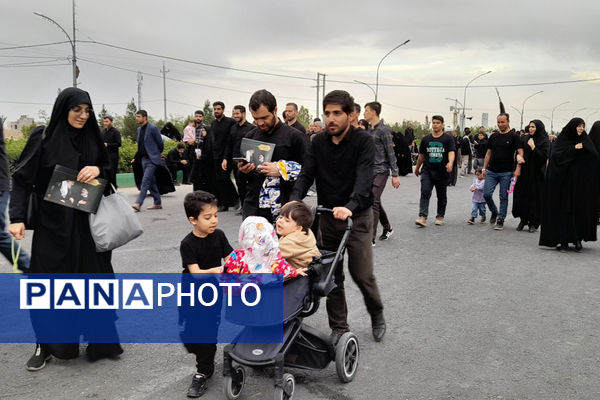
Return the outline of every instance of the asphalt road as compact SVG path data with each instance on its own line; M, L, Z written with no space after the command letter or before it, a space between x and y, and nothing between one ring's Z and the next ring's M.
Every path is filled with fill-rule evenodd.
M538 234L515 231L517 221L508 216L503 232L494 231L489 224L466 225L471 207L469 187L473 177L460 178L456 187L450 187L446 226L415 227L420 186L413 174L401 179L401 187L396 191L388 184L382 201L393 225L395 234L386 242L378 242L374 250L376 274L384 302L388 331L382 343L375 343L371 337L370 320L356 286L347 280L350 325L360 340L361 356L358 374L352 383L339 383L333 364L321 371L291 370L297 381L295 398L320 400L381 399L600 399L600 323L597 315L600 304L600 245L586 242L582 253L562 253L537 246ZM0 344L0 399L184 399L194 368L194 357L186 353L181 344L123 344L125 352L119 360L105 360L90 364L84 357L68 361L51 360L45 369L34 373L26 371L24 365L34 349L33 344ZM181 201L191 186L179 186L176 193L163 197L164 210L139 213L146 231L139 239L113 252L113 264L116 272L176 272L180 271L179 242L191 229L184 215ZM272 399L272 379L268 371L250 372L242 399ZM219 345L216 376L211 379L205 399L222 399L222 353ZM235 248L240 218L229 212L220 214L220 225ZM317 314L305 320L310 326L329 332L323 306ZM9 272L11 266L2 259L0 267ZM132 202L137 192L125 189ZM429 210L435 215L435 193Z

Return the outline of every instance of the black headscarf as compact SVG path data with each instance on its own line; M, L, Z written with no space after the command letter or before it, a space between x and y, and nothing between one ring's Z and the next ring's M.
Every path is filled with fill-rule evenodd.
M600 152L600 121L596 121L589 132L589 136L592 141L594 144L597 151Z
M529 122L532 123L536 126L536 130L534 134L529 136L534 139L535 146L539 146L539 144L545 141L548 137L548 135L545 129L545 126L541 120L536 119Z
M81 104L86 104L92 107L92 103L88 93L80 89L71 87L63 90L55 101L49 123L45 131L45 137L42 146L41 168L47 168L61 165L78 171L85 166L92 165L100 167L101 175L108 158L102 139L100 130L94 113L90 112L89 118L80 130L68 124L68 114L70 109Z
M587 136L584 130L581 136L577 134L577 127L582 124L586 125L585 124L584 120L580 118L576 117L571 119L565 127L561 131L555 142L555 150L562 149L566 147L574 146L575 144L583 142Z

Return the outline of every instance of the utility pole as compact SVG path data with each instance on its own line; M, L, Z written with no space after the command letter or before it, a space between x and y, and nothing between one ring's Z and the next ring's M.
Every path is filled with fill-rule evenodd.
M138 71L137 75L138 93L138 110L142 109L142 96L143 76L141 72L142 71Z
M160 71L163 75L163 95L164 115L164 120L166 123L167 119L167 115L166 96L166 73L170 71L165 69L165 63L163 60L163 66L161 71Z
M322 92L323 98L324 99L326 92L325 93L326 79L326 75L324 74L322 74L323 78Z
M76 36L75 38L76 31L75 8L75 0L72 0L72 19L73 23L72 32L72 36L70 36L64 28L57 22L51 18L45 15L35 12L33 13L36 15L43 18L48 21L56 25L66 36L71 46L72 50L72 80L73 78L72 86L77 88L77 79L79 75L79 69L76 63L77 59L76 54Z
M320 82L320 73L317 73L317 83L316 90L317 88L316 95L316 117L319 118L319 106L320 108L319 101Z
M72 20L73 18L72 27L72 39L73 43L72 48L72 58L73 80L73 87L77 87L77 79L79 75L79 71L78 67L76 63L77 58L76 57L76 31L75 8L75 0L72 0Z

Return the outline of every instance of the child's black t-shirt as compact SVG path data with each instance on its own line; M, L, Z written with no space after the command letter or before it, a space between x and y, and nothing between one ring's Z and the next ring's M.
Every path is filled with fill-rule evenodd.
M439 172L444 171L448 162L448 152L456 152L456 144L454 138L450 135L444 133L439 137L435 137L431 134L425 136L421 141L419 149L419 153L424 155L424 167L433 172Z
M200 269L208 269L222 265L222 259L226 258L233 250L226 237L223 231L217 229L212 233L203 238L198 237L191 232L181 241L180 248L180 252L182 260L182 265L185 273L189 272L187 266L191 264L198 264Z

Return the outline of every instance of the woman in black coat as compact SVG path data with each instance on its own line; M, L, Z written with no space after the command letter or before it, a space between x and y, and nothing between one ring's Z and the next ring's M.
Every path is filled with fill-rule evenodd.
M596 229L599 168L599 156L593 143L585 131L585 122L580 118L573 118L562 130L555 143L548 166L546 178L546 188L543 203L540 239L539 244L543 246L555 246L562 251L568 249L569 243L574 243L576 252L582 250L582 241L597 241Z
M529 125L529 133L525 135L521 136L523 152L525 163L517 165L516 175L518 175L514 190L512 213L515 218L520 218L520 222L516 231L521 231L527 224L529 232L535 232L540 224L541 217L542 197L544 192L546 168L550 143L543 123L539 120L532 120Z
M89 214L77 209L42 200L55 167L59 165L78 171L77 181L88 183L99 177L108 178L111 173L111 164L92 107L92 103L88 93L78 88L67 88L60 93L56 99L48 126L36 128L31 134L18 162L13 178L11 195L9 232L17 239L24 238L27 209L27 199L32 191L37 197L34 219L35 230L33 234L30 273L103 273L112 274L111 252L98 253L90 231ZM52 355L64 359L76 358L79 353L79 336L86 333L88 315L74 312L69 317L62 314L55 319L44 310L31 310L31 322L38 339L52 337L59 331L62 337L68 332L74 343L38 343L34 354L27 363L27 369L34 371L43 368ZM120 355L123 351L119 343L89 343L86 352L90 360ZM114 322L115 316L113 312L102 312L93 316L112 337L117 338Z

